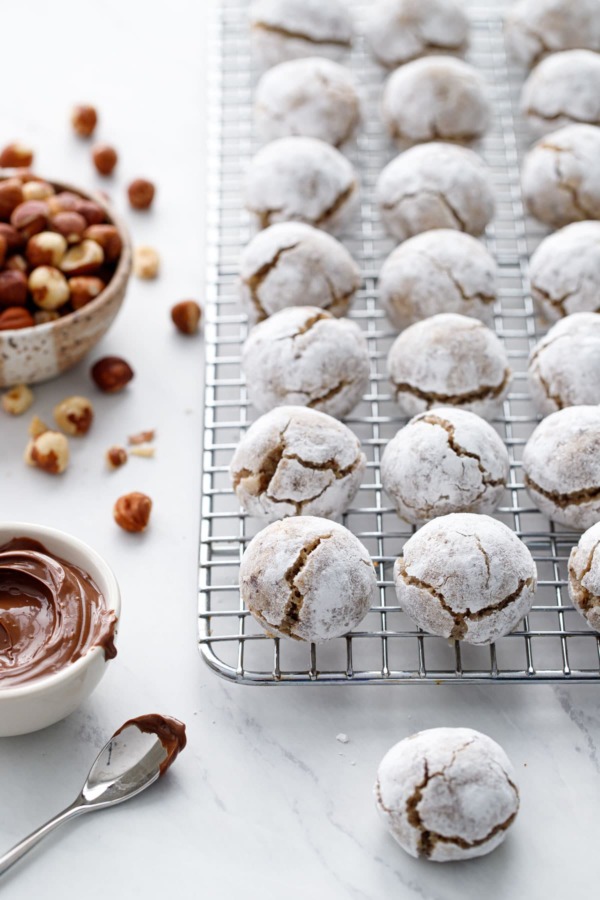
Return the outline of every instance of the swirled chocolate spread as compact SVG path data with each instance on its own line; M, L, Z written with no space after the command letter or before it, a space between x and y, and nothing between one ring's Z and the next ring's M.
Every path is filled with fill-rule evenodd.
M92 647L102 646L107 660L117 655L114 643L116 616L90 575L81 568L55 555L39 542L25 537L16 537L0 547L0 689L15 686L58 671L86 654Z
M160 776L164 775L168 768L172 765L179 753L185 748L187 741L185 724L176 719L156 714L147 714L127 721L113 736L114 738L129 726L135 726L144 733L156 734L168 754L160 766Z

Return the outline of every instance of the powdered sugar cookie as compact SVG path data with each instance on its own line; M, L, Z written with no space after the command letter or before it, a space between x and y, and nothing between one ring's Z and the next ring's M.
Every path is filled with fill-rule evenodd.
M521 108L535 134L542 135L573 123L600 125L600 55L587 50L573 50L553 54L545 59L532 71L523 88L521 98Z
M600 311L600 296L597 288L600 283L600 222L589 221L570 224L544 239L531 257L529 271L532 296L540 310L548 320L553 321L572 313Z
M593 630L600 631L600 522L587 530L581 537L577 546L572 549L569 560L569 575L568 588L570 597L575 607L581 614Z
M527 67L531 67L548 54L570 49L583 48L596 51L600 50L600 22L597 0L518 0L508 11L505 21L507 42L514 57Z
M254 0L250 9L250 19L253 51L260 64L266 68L287 60L310 56L317 54L339 60L351 46L353 29L350 13L342 0Z
M366 34L373 54L385 67L394 68L418 57L433 53L464 53L468 43L469 23L463 7L455 0L381 0L370 5Z

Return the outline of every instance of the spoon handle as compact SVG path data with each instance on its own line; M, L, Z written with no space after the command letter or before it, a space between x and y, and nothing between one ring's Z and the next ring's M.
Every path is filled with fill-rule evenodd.
M71 818L86 811L86 807L80 804L80 798L77 798L71 805L34 831L24 839L18 843L5 854L0 857L0 876L6 872L9 868L28 852L43 838L61 824Z

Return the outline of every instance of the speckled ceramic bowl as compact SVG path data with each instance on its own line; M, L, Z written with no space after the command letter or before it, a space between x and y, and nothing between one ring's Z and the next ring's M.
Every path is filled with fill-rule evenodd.
M102 292L92 301L80 310L67 314L52 322L21 329L0 331L0 387L8 387L21 383L30 384L50 379L69 369L83 358L105 333L112 323L124 299L132 262L131 242L125 225L100 195L86 192L78 188L52 181L56 191L71 191L100 205L106 212L108 222L116 226L122 239L123 249L113 277Z

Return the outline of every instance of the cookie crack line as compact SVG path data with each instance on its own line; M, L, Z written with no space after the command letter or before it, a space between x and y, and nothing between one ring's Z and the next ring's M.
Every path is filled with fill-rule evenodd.
M549 143L543 143L541 146L545 149L551 150L555 153L554 166L559 189L563 190L570 196L573 207L583 220L594 219L594 214L588 211L583 204L579 195L577 187L569 182L563 173L561 155L570 151L575 158L578 158L574 148L561 148Z
M455 434L455 426L447 420L431 414L426 414L418 420L429 424L441 427L447 434L447 438L448 444L455 454L460 457L473 458L476 462L482 478L482 483L486 486L498 486L504 484L504 479L494 479L490 477L490 473L485 469L481 462L481 458L476 454L465 449L456 441Z
M440 191L429 189L423 189L416 191L406 193L394 200L387 203L382 203L382 208L389 211L396 210L401 217L405 225L407 224L400 210L400 208L406 201L420 196L427 195L437 198L447 210L454 219L459 230L466 232L467 230L465 223L459 215L456 210L449 202L444 194ZM411 228L407 226L410 233Z
M277 265L280 259L285 253L294 249L300 245L298 241L290 245L280 248L275 254L272 259L261 266L248 278L244 279L244 283L248 288L251 300L257 312L259 321L266 319L268 315L262 304L258 295L258 291L263 282L268 275Z
M323 227L329 220L333 218L340 209L345 204L355 191L357 187L357 182L354 179L347 188L340 192L332 204L328 207L315 219L313 223L315 227Z
M271 223L271 216L276 213L280 213L283 211L283 207L276 207L265 209L258 209L248 206L248 210L258 218L260 225L260 229L266 229Z
M458 279L453 272L450 266L446 266L438 259L424 251L420 251L420 255L426 259L428 263L436 268L446 276L454 286L465 303L472 303L476 301L480 301L484 304L492 304L496 298L493 294L486 294L480 291L469 295L465 290L464 286Z
M583 580L590 571L593 563L594 556L600 544L600 539L593 547L581 575L578 577L572 564L569 564L569 573L575 583L577 594L577 600L581 608L584 615L600 605L600 598L595 595L587 588L583 584Z
M304 596L296 584L296 580L307 563L309 558L324 541L332 537L331 533L318 536L302 548L295 561L286 571L284 577L290 589L290 595L283 612L282 620L277 626L279 631L296 640L302 640L293 631L299 620L304 601Z
M261 470L257 473L245 467L234 473L232 478L234 490L236 491L242 480L251 477L258 477L257 493L260 494L267 491L286 449L285 434L292 421L290 418L279 434L279 443L267 453L262 462Z
M556 491L550 491L543 488L530 478L526 473L524 479L525 486L549 500L560 508L566 508L573 505L580 505L600 499L600 487L586 488L568 493L563 493Z
M294 340L298 337L301 336L309 331L320 321L328 320L332 317L324 311L320 311L307 319L301 327L291 336L286 335L282 339L288 339Z
M361 453L359 455L352 464L344 469L341 469L335 460L329 460L323 464L311 464L294 454L284 454L282 459L292 459L297 460L303 467L314 470L332 471L336 480L342 479L353 472L357 468L361 461ZM274 503L287 503L295 507L295 514L299 515L303 514L305 506L313 502L321 497L328 491L331 486L331 482L323 487L318 493L310 497L305 498L299 501L291 498L286 498L276 497L266 492L267 499Z
M351 41L333 37L327 38L316 38L301 32L297 32L287 29L283 26L273 25L269 23L259 21L253 23L253 28L279 35L286 38L303 40L318 45L331 45L343 47L349 47Z
M354 382L350 380L342 379L339 383L335 385L322 395L311 398L309 402L305 405L310 408L314 408L327 402L340 393L346 388L352 386Z
M391 376L390 381L394 388L396 399L400 393L408 393L426 402L429 407L437 405L456 405L499 397L505 389L511 375L511 370L506 368L503 379L499 385L486 385L472 391L461 394L450 395L437 393L432 391L425 391L407 382L395 382Z

